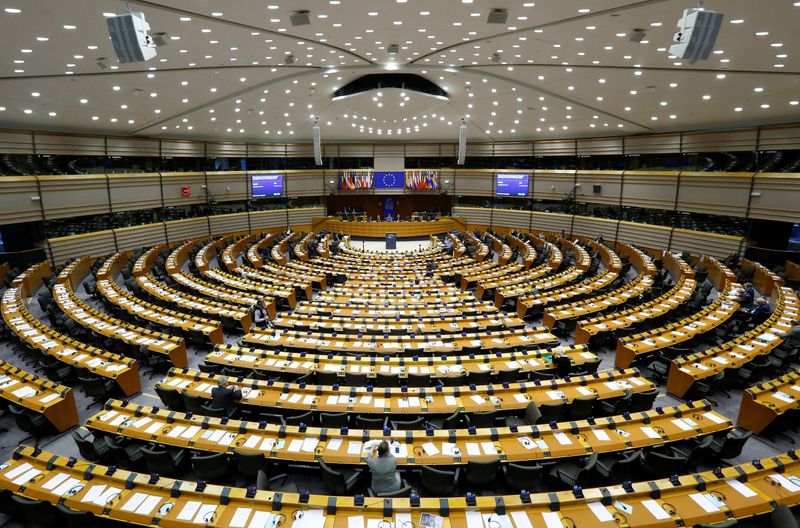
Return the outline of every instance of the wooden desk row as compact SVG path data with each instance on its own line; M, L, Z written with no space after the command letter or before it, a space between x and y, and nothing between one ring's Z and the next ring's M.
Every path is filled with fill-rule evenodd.
M224 341L220 322L163 308L142 300L125 290L116 283L116 278L131 256L130 252L116 253L106 261L103 266L108 273L103 275L98 274L96 282L98 290L108 302L123 310L129 314L149 321L158 325L179 330L185 333L201 333L213 344L223 343Z
M622 368L629 366L643 355L687 341L702 333L710 331L722 324L732 317L740 306L737 300L739 289L738 283L729 283L718 299L697 313L665 326L642 333L628 336L617 341L615 360L615 366Z
M491 278L487 280L478 280L477 285L479 298L482 298L484 291L500 288L512 288L517 285L537 279L550 272L559 268L564 258L563 254L557 245L551 243L545 240L535 237L533 242L541 246L539 251L548 253L548 261L539 266L522 271L517 271L507 272L495 278Z
M472 301L446 306L415 306L415 308L392 306L358 307L351 308L344 305L329 305L325 303L316 301L304 302L297 307L293 313L324 316L378 318L385 319L405 319L453 317L459 317L475 315L491 315L499 313L497 309L491 302L484 302L473 299Z
M619 398L627 392L645 392L656 388L651 382L641 377L636 369L619 371L602 371L591 375L577 376L549 382L529 382L469 387L401 388L337 387L245 379L229 380L231 384L241 389L243 394L240 405L295 411L348 412L360 414L396 414L400 415L451 414L458 410L470 413L495 410L509 412L524 410L531 400L537 403L570 402L576 399L597 395L600 400ZM210 398L212 388L216 386L216 376L189 369L171 369L169 375L157 384L160 388L175 390L204 398Z
M535 261L537 257L536 251L530 242L529 242L518 233L513 232L506 235L506 241L513 247L519 250L523 263L524 268L527 269L531 267Z
M466 252L466 247L462 241L455 235L451 233L448 233L447 236L451 242L453 246L453 256L457 258L463 256Z
M694 270L678 256L666 252L663 257L663 265L675 282L674 286L669 291L654 299L640 306L578 322L575 333L575 343L580 344L588 343L592 336L625 328L644 321L664 316L675 309L692 296L697 285L694 279Z
M79 419L73 391L69 387L63 386L27 372L4 361L0 360L0 398L15 405L43 415L59 433L78 425Z
M373 377L377 374L399 374L402 379L410 374L418 374L441 378L474 372L498 372L502 370L517 370L525 372L555 369L554 356L567 356L573 366L597 362L598 358L584 346L565 347L556 354L553 350L527 350L492 354L486 353L463 356L444 355L437 357L367 355L351 357L345 355L296 353L273 350L268 351L231 345L218 345L204 359L206 363L280 373L305 374L313 371L335 373L344 378L344 373L365 374Z
M777 418L789 410L796 409L800 406L800 369L795 369L773 380L760 383L744 391L737 421L738 426L757 434L761 433Z
M796 294L791 288L781 287L772 290L773 295L777 295L774 312L765 322L754 329L723 344L698 353L678 358L671 363L667 385L668 392L683 398L697 381L707 378L729 369L738 368L747 364L757 357L768 353L784 340L772 332L776 331L787 332L793 327L792 322L800 317L800 303Z
M51 275L53 271L48 261L43 261L31 266L17 276L12 282L11 286L20 289L22 297L30 297L39 287L43 285L43 280Z
M30 499L36 499L135 525L180 528L191 526L254 528L281 526L287 528L352 528L356 526L409 528L422 525L423 521L447 528L473 528L496 525L517 528L591 528L604 525L637 528L662 528L717 523L769 513L777 505L794 506L800 503L800 462L795 451L737 466L669 479L633 483L629 491L620 485L582 490L578 497L571 491L519 495L437 498L420 498L418 503L408 498L367 500L357 503L353 497L293 494L209 485L199 488L197 483L134 473L70 459L27 446L20 446L9 461L0 466L0 488Z
M258 268L265 263L261 255L261 251L269 248L269 245L275 242L277 234L272 233L267 233L261 238L247 249L246 256L253 268Z
M43 324L29 312L21 295L20 289L12 287L4 292L2 300L2 315L6 324L21 341L64 363L77 368L85 369L93 374L114 380L124 395L129 396L138 393L141 389L138 365L135 360L117 355L74 340Z
M558 321L580 317L621 306L643 294L653 286L653 275L639 275L630 282L613 291L571 303L552 306L545 309L543 320L543 324L550 329L553 329ZM601 278L597 281L603 280L603 286L608 283ZM576 286L576 290L580 290L580 286Z
M227 320L230 326L239 325L245 333L252 327L252 315L246 308L239 306L233 306L187 294L173 289L155 280L153 276L148 274L136 276L137 283L152 297L190 311L200 313L207 317L218 318L223 321Z
M741 267L746 270L751 268L754 272L750 281L764 296L770 296L775 289L783 286L783 280L778 276L761 264L757 262L746 259L742 259Z
M696 287L696 281L693 279L681 277L671 289L657 298L641 305L624 310L603 315L589 319L582 320L577 323L575 334L575 344L587 344L592 337L607 332L611 332L623 329L646 320L664 316L680 306L684 302L692 297Z
M696 438L711 434L723 435L733 427L731 421L712 410L708 402L700 401L627 415L559 423L495 428L439 430L365 430L291 426L205 417L113 400L109 400L101 411L86 420L85 426L94 432L115 435L139 441L207 452L226 453L236 451L262 454L271 460L308 463L321 460L327 464L366 465L366 459L380 440L390 442L397 464L403 466L434 465L462 465L475 461L488 461L499 457L503 463L536 462L644 448Z
M601 254L601 261L605 271L592 277L588 277L579 283L567 285L569 282L561 281L562 288L553 289L553 280L549 285L547 291L523 296L517 298L517 312L519 317L523 318L529 309L536 307L540 308L575 297L589 295L616 280L619 275L622 265L621 261L617 255L604 245L591 242L591 247Z
M274 327L289 330L309 330L323 332L351 332L379 334L399 333L455 333L518 328L523 328L526 323L514 317L506 317L500 312L489 315L478 315L455 317L421 317L416 319L394 320L383 318L379 318L332 316L322 319L314 315L299 313L295 312L291 314L282 315L271 322Z
M279 265L285 265L287 261L286 253L291 242L296 236L292 233L291 233L280 236L279 237L275 245L271 248L270 253L273 260Z
M494 234L488 231L483 235L491 241L493 250L498 253L498 264L501 266L509 262L512 252L511 247L503 240Z
M181 367L187 365L186 346L183 338L141 328L121 321L91 307L74 294L71 287L68 283L54 284L53 295L60 309L72 319L79 324L101 336L117 340L132 346L137 346L145 345L149 351L167 356L174 366Z
M430 354L455 353L469 351L498 351L511 348L535 348L558 344L558 338L541 328L514 329L498 332L449 334L421 335L372 335L365 337L361 335L352 335L324 334L316 332L300 332L275 329L269 331L253 328L241 341L258 346L271 348L276 346L288 349L342 353L363 353L402 354L425 353Z
M477 261L483 261L487 256L489 251L489 247L474 233L470 231L466 231L464 234L466 239L471 243L475 250L473 258Z

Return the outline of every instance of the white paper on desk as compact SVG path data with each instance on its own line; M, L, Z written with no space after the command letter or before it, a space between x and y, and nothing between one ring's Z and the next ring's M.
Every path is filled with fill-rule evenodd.
M385 399L383 398L375 398L374 403L375 404L373 404L375 408L383 409L385 406Z
M546 528L563 528L563 524L560 515L556 512L542 512L541 514L543 519L545 523Z
M585 396L592 396L594 393L589 389L585 387L580 387L580 386L575 389L581 394Z
M306 395L303 399L303 404L306 405L312 405L314 402L315 396L313 395Z
M664 520L670 518L670 516L657 501L650 499L642 501L642 505L653 515L653 517L658 520Z
M42 485L43 489L48 490L53 490L57 486L65 481L69 477L69 473L59 473Z
M136 507L135 513L141 515L150 515L161 501L162 497L155 495L147 495L147 496L143 503L137 508Z
M472 395L470 398L472 401L479 405L486 403L486 401L482 396L478 395Z
M483 451L486 455L495 455L497 454L497 450L495 446L492 442L488 441L484 442L481 442L481 447Z
M57 496L62 496L77 485L80 484L80 480L75 478L70 478L53 490L53 494Z
M97 485L89 488L85 495L82 497L81 502L94 502L103 492L106 488L106 485Z
M252 512L252 508L246 508L240 507L236 509L236 510L228 526L231 528L245 528L247 522Z
M198 524L203 523L207 523L211 520L211 516L216 510L217 506L210 504L202 504L194 518L193 523Z
M92 503L102 506L106 505L112 498L120 493L122 489L111 487L109 487L101 493Z
M528 515L525 511L511 511L510 515L516 528L534 528Z
M546 393L548 397L549 398L553 400L561 400L564 393L560 391L556 390L551 390L546 392Z
M394 528L404 528L404 526L411 526L411 514L407 513L397 513L395 516L395 521Z
M528 400L527 399L524 394L519 393L515 393L514 396L515 400L519 403L527 403Z
M277 524L278 519L277 515L270 512L261 511L257 511L250 522L247 526L247 528L274 528Z
M352 455L360 455L363 447L363 443L359 441L352 441L348 443L347 454Z
M363 516L349 516L348 519L348 525L347 523L348 528L365 528L365 520Z
M601 502L592 502L588 504L589 509L593 512L600 522L605 522L614 521L614 517L608 510Z
M58 393L54 393L39 399L40 403L48 403L62 396Z
M294 453L300 452L301 446L302 448L303 440L301 439L292 439L287 447L287 451Z
M189 426L181 435L181 437L186 439L190 439L194 437L196 433L200 431L200 426Z
M258 444L262 437L255 435L251 435L244 444L244 447L251 449L254 449Z
M313 437L307 437L302 441L301 451L304 452L310 453L314 452L318 444L319 440Z
M118 415L120 416L115 417L109 424L114 427L121 425L124 421L128 419L128 416L122 415Z
M337 395L331 395L327 397L326 402L327 405L337 405L339 399Z
M144 431L148 434L155 434L158 430L162 428L164 424L157 422L155 422Z
M271 451L275 445L276 444L276 440L272 438L265 438L259 448L259 450L266 451Z
M484 528L483 518L480 511L465 511L467 528Z
M674 424L684 431L690 431L692 428L682 419L673 419L672 422Z
M175 426L174 428L167 433L167 436L172 438L176 438L178 437L185 431L186 427L184 426ZM223 432L225 431L221 431L219 432Z
M480 456L481 454L480 447L478 443L472 443L468 442L467 444L466 442L466 448L468 455L473 456Z
M717 424L721 424L725 423L725 419L721 418L720 416L713 412L707 412L702 415L709 420Z
M641 427L642 432L649 438L654 439L661 439L661 436L651 427L650 427L645 426Z
M560 445L570 445L573 443L572 441L565 433L561 432L554 432L553 436L557 440Z
M773 397L782 401L786 403L792 403L794 402L794 398L790 395L784 392L780 391L775 391L777 392L773 393Z
M788 491L793 493L800 491L800 487L796 483L782 475L778 474L767 475L783 487Z
M335 438L326 443L326 449L337 451L339 450L342 444L343 440L340 438Z
M134 512L144 501L148 496L148 495L144 493L136 492L131 496L121 508L122 511L130 512Z
M429 456L434 456L439 454L440 452L436 445L431 442L427 442L421 446L424 452Z
M230 446L233 442L237 435L237 433L234 433L230 432L232 433L227 433L218 441L218 445L226 446Z
M457 401L455 397L451 395L445 395L445 397L444 397L446 405L451 406L456 406L458 405Z
M700 493L693 493L688 496L695 502L707 513L712 513L720 511L720 508L715 504L710 501L704 494Z
M292 528L318 528L325 525L325 517L322 510L309 510L305 511L301 511L302 515L303 516L293 521Z
M755 491L750 488L745 484L735 479L729 479L725 482L732 487L744 497L749 498L753 497L757 495Z
M610 438L606 430L600 429L592 429L592 431L596 438L600 441L610 441Z

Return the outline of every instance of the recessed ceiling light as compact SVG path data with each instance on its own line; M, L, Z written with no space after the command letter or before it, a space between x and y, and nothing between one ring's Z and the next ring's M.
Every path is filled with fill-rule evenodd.
M73 30L77 28L75 25L65 24L67 25L63 25L63 28L67 30Z
M764 36L768 36L769 34L769 32L767 31L758 31L760 32L756 32L755 35L760 37Z
M739 112L743 111L743 108L741 107L735 107L734 110L735 112Z
M91 119L95 121L99 120L99 117L97 116L92 116L92 118Z
M215 17L219 17L223 16L223 13L221 12L212 12L211 15Z
M726 78L726 74L717 74L716 77L718 79L724 79Z
M49 116L54 117L58 114L57 113L53 111L52 111L48 113Z
M17 14L21 13L21 10L17 8L5 8L5 12L11 14Z
M86 104L88 103L88 99L82 98L84 99L80 99L80 103L82 104Z
M711 98L711 96L709 95L703 95L702 98L704 100L710 100Z
M45 42L49 41L49 38L47 37L36 37L36 40L40 42Z
M764 88L762 87L757 87L753 89L755 93L760 93L764 91Z
M34 112L30 109L25 109L23 110L25 114L31 114Z
M730 23L735 24L740 24L744 23L744 20L742 19L733 19L735 20L731 20Z
M32 92L31 95L33 97L39 97L40 95L40 93L38 92Z
M770 108L770 105L765 103L766 104L762 104L759 106L763 109L767 109Z
M800 101L795 100L791 100L789 104L793 106L798 106L796 105L800 104Z

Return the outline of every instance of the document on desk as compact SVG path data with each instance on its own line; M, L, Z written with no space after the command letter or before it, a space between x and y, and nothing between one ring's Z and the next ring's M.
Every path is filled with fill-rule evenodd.
M363 516L348 516L348 528L365 528L365 520Z
M707 494L698 493L694 493L689 495L690 498L701 507L704 511L708 513L712 513L720 511L720 508L705 495Z
M783 475L775 473L777 474L768 475L768 476L788 491L794 493L800 491L800 480L795 477L788 478Z
M664 509L656 500L649 499L642 502L642 504L651 514L657 520L664 520L670 518L670 516Z
M495 455L498 453L496 448L494 444L493 443L489 441L484 441L486 442L481 442L481 447L483 451L486 455Z
M614 517L608 510L601 502L589 502L588 505L589 509L593 512L598 519L599 522L605 522L614 521Z
M554 432L553 436L557 440L560 445L570 445L573 443L572 441L565 433L561 432Z
M473 443L470 442L466 443L466 448L468 455L473 456L480 456L481 454L480 447L478 443Z
M656 432L654 428L650 427L642 426L644 427L641 427L642 432L649 438L654 439L661 439L661 437L658 432Z
M340 438L334 438L327 442L325 449L329 450L338 451L341 447L343 440Z
M250 517L252 512L252 508L239 507L236 510L231 520L228 524L229 528L245 528Z
M347 454L352 455L360 455L363 447L363 443L359 441L352 441L348 443Z
M542 512L541 514L545 524L546 528L563 528L564 526L561 519L559 513L555 512Z
M439 454L440 452L436 445L431 442L427 442L421 446L424 452L429 456L434 456Z
M533 525L528 514L524 511L511 511L510 515L516 528L533 528Z
M725 481L725 482L736 490L740 494L745 498L749 498L753 497L757 495L757 493L745 484L735 479L729 479Z

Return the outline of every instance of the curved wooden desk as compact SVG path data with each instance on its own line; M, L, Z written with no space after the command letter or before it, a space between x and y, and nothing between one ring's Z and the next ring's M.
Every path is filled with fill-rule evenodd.
M398 238L416 238L448 232L454 230L461 230L465 227L463 222L456 218L450 217L441 218L434 221L392 222L364 222L344 221L335 217L329 217L321 222L314 222L314 230L325 230L337 233L341 233L353 236L375 238L384 238L387 233L396 233Z
M409 498L387 499L369 499L357 505L355 498L259 491L211 485L200 488L197 483L120 470L110 471L108 467L70 459L27 446L19 446L11 459L0 467L0 488L30 499L37 499L136 525L181 528L193 526L244 528L280 526L284 528L344 528L353 526L406 528L419 526L423 514L442 516L446 528L470 528L484 525L484 519L495 515L497 525L519 528L624 526L632 528L670 528L739 519L770 512L777 505L793 506L800 503L800 487L794 482L800 470L797 451L736 466L668 479L633 483L628 491L621 485L582 490L582 497L568 491L526 495L478 496L469 504L467 497L422 498L414 506Z

